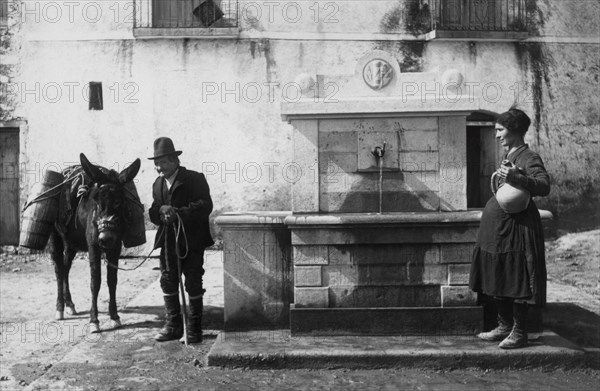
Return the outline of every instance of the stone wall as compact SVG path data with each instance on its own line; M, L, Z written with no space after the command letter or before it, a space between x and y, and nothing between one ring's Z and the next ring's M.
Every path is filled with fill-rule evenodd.
M422 118L386 118L335 120L319 120L319 136L320 212L379 212L379 173L378 162L372 154L372 149L386 142L386 149L382 164L382 212L440 210L438 173L439 169L438 136L438 118Z

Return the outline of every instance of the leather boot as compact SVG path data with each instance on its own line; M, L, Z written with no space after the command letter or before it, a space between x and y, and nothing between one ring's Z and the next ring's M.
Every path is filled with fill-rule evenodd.
M477 337L486 341L501 341L508 337L513 327L512 300L504 299L495 299L497 311L498 326L489 332L483 332L478 334Z
M202 320L203 304L203 294L195 297L190 297L189 302L189 312L187 328L188 338L188 343L192 344L195 343L202 343L202 328L201 324ZM180 339L180 343L185 343L185 336Z
M526 326L528 307L527 303L513 303L513 314L514 324L510 335L499 344L499 347L503 349L514 349L527 346L528 342L528 336L526 330Z
M166 312L166 323L154 338L157 341L166 341L179 339L183 334L183 325L181 313L181 310L178 293L170 295L165 295L164 300Z

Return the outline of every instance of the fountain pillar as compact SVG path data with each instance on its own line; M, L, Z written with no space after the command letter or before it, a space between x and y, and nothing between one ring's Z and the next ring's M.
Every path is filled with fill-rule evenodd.
M303 91L307 97L297 102L282 104L282 116L293 128L294 162L303 174L292 186L292 214L283 220L291 232L292 258L294 273L294 302L289 313L292 334L318 333L323 334L472 334L482 327L483 315L481 307L476 306L476 295L467 287L470 259L482 211L467 211L466 117L480 108L478 100L470 96L457 96L451 101L432 96L428 99L403 94L403 82L415 82L419 85L435 86L443 76L436 73L400 73L397 63L388 53L376 51L359 60L355 75L330 76L316 75L316 91ZM380 162L373 154L373 149L384 144L387 151ZM334 101L326 95L327 85L335 85L339 92Z

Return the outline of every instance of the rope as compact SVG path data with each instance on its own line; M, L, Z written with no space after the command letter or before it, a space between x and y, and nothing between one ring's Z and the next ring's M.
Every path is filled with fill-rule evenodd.
M131 271L135 270L140 267L150 258L152 253L154 252L155 248L153 248L150 252L139 264L132 268L123 268L115 265L109 261L105 258L105 261L107 265L113 268L115 268L119 270L127 271ZM162 230L161 235L165 233ZM160 241L160 235L159 237L158 241L159 239ZM166 239L166 235L165 235L165 239Z
M491 190L494 196L496 195L497 190L495 180L496 175L497 177L497 172L494 172L491 176L490 180L490 184Z
M82 172L81 174L80 172L81 184L78 188L77 196L79 199L77 206L75 210L75 220L74 225L76 230L78 223L77 225L78 218L77 218L80 205L83 199L87 195L89 191L89 187L85 184L85 178Z
M189 252L189 246L187 237L183 223L180 215L176 212L177 218L177 227L172 223L164 226L166 227L161 232L161 236L164 235L164 239L165 257L169 256L168 255L167 246L167 236L166 232L168 228L168 226L172 226L175 234L175 241L176 239L175 247L178 260L186 258ZM156 249L152 249L145 259L133 268L122 268L113 264L107 260L105 260L107 265L116 269L126 271L132 271L138 268L149 259L152 253ZM179 241L182 234L185 245L185 253L182 255L180 254ZM165 266L168 272L169 270L168 261ZM160 236L156 241L162 240ZM181 272L179 275L181 276Z
M181 260L187 257L189 250L187 236L180 215L176 212L177 219L177 224L171 223L165 224L165 231L169 225L172 226L175 236L175 250L177 257L178 279L180 292L182 301L181 305L183 321L184 342L186 347L188 346L187 314L187 309L185 293L182 277L182 269ZM167 239L168 235L165 234L164 241L165 266L168 267L169 263L168 258L169 251L168 250L168 243ZM183 238L185 242L185 252L184 256L181 256L179 247L180 233L183 232Z
M45 196L47 195L65 184L70 182L77 178L75 177L67 179L66 179L62 182L35 197L33 200L27 201L22 210L23 213L28 207L37 202L52 198L59 194L60 193L53 194L50 196Z
M185 228L182 222L181 216L176 212L177 220L177 229L173 224L173 228L175 235L176 245L175 250L176 248L176 253L179 259L184 259L188 256L189 252L189 246L186 233ZM185 254L181 256L179 246L180 234L183 234L183 239L185 243Z

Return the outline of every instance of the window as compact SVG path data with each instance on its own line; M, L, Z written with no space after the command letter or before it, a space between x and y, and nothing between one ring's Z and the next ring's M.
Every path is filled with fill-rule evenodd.
M136 9L135 28L144 28L175 29L204 28L226 28L237 27L237 0L136 0L135 5Z
M502 38L512 40L524 39L528 36L527 29L527 0L429 0L431 19L432 38Z
M8 15L8 11L9 7L8 2L10 0L0 0L0 27L4 28L7 27Z

